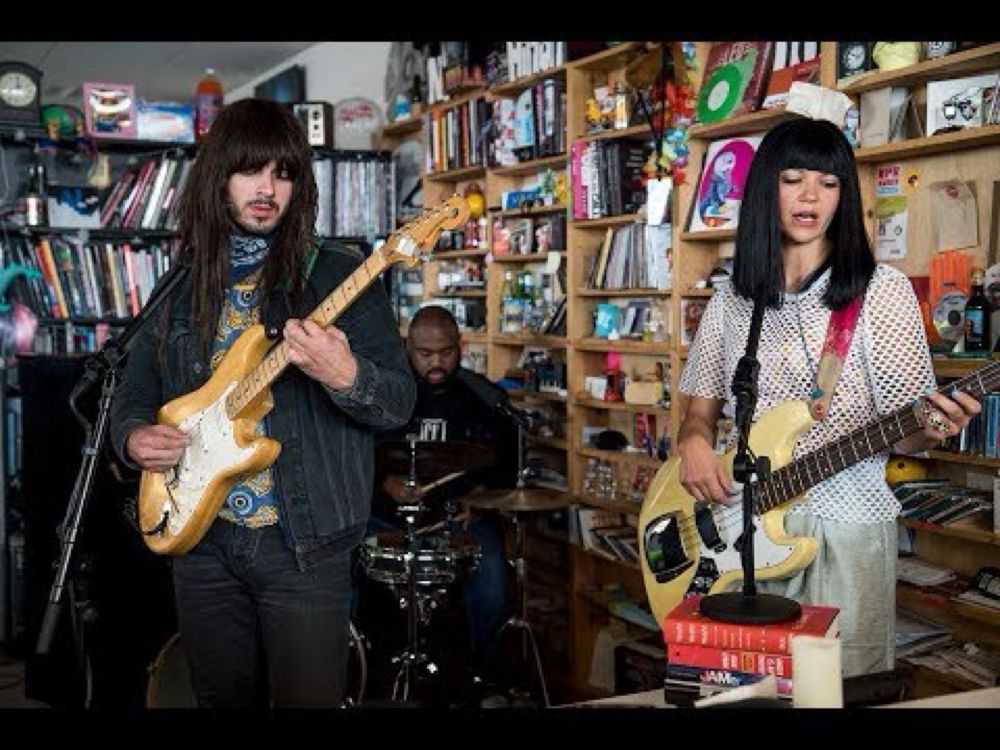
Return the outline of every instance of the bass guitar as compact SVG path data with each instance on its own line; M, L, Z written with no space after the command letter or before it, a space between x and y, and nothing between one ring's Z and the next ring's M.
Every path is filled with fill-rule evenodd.
M914 404L902 408L793 461L793 451L798 438L815 423L806 401L787 401L765 411L750 429L749 444L754 454L770 458L771 473L755 486L753 543L755 580L787 578L810 564L816 556L818 544L812 537L791 537L784 529L786 506L800 498L809 488L841 471L884 450L921 429ZM656 621L661 624L668 613L690 593L710 594L725 591L742 582L743 570L740 554L743 520L742 501L730 506L695 500L679 482L680 458L673 458L664 463L652 480L641 507L638 528L640 560L645 589ZM960 389L978 400L1000 386L1000 362L994 362L949 385L940 392ZM721 457L721 464L731 477L735 448Z

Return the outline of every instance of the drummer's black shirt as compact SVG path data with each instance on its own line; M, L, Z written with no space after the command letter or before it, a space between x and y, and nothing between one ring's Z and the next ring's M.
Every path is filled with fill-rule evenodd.
M495 488L515 487L517 471L517 427L511 420L490 407L453 374L438 386L417 377L417 399L411 419L405 427L379 433L376 445L376 464L378 468L379 445L404 441L409 433L417 434L422 441L466 442L485 446L497 452L496 465L471 472L431 491L422 500L429 514L421 520L421 524L440 518L444 501L448 499L457 500L479 486ZM372 514L387 520L396 520L398 505L380 489L385 473L376 469ZM463 466L457 465L437 476L417 476L418 484L425 485L445 474L463 470ZM480 375L467 370L467 374L481 379L491 388L497 387ZM417 443L417 453L419 457L421 445Z

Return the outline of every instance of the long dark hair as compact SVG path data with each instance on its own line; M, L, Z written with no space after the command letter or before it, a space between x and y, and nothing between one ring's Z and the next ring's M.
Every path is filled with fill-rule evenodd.
M291 282L292 310L297 309L300 296L303 259L314 232L317 198L317 190L311 163L311 150L302 128L294 116L281 104L264 99L244 99L225 106L200 147L178 207L179 233L192 261L192 307L206 347L214 334L215 324L229 274L230 256L230 235L237 229L229 210L228 180L236 172L258 170L273 161L293 179L293 190L287 210L278 226L262 270L260 298L262 305L271 290L287 280Z
M856 163L849 142L838 128L828 121L798 118L778 124L762 139L749 169L739 214L732 283L737 294L751 300L765 294L770 307L779 307L785 282L781 251L782 243L778 199L780 172L785 169L806 169L836 175L840 182L840 197L836 211L827 231L831 246L828 262L831 269L830 284L822 299L829 309L840 309L866 288L877 265L864 226Z

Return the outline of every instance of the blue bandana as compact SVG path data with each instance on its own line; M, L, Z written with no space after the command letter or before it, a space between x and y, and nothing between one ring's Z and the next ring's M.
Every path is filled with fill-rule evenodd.
M277 233L273 232L265 235L235 234L230 234L230 266L229 283L234 284L261 267L266 257L270 245Z

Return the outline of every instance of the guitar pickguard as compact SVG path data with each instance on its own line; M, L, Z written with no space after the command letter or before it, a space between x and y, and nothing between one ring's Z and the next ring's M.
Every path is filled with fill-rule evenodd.
M232 383L218 398L206 407L191 414L178 425L178 429L188 434L191 441L174 470L167 477L168 500L164 502L164 510L168 515L168 528L171 534L179 534L188 521L211 482L235 476L238 472L232 467L248 462L253 452L252 446L242 447L238 444L234 431L234 422L226 415L225 398L236 385Z

